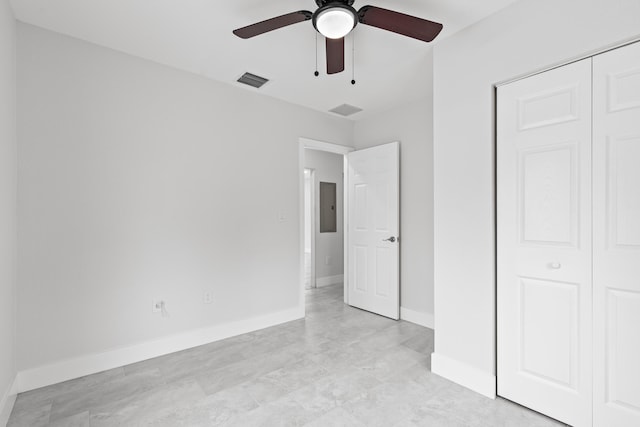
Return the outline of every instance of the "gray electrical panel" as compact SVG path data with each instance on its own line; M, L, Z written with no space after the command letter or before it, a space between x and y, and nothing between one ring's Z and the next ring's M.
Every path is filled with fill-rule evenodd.
M337 199L336 192L336 183L320 182L319 201L320 228L320 232L337 232L337 207L336 203Z

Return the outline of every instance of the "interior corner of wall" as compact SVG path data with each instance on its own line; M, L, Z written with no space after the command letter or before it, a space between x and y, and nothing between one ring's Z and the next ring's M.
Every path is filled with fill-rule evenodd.
M434 317L433 313L415 311L401 306L400 309L400 317L401 319L427 328L434 329Z
M0 399L0 426L4 426L7 425L10 416L17 396L18 390L18 377L16 373L11 384L7 388Z
M434 352L431 356L431 368L432 372L487 397L494 400L497 396L496 391L497 380L495 375L447 356Z

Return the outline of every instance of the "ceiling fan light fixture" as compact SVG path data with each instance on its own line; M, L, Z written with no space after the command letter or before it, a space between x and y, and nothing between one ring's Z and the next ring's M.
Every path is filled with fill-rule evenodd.
M331 3L321 8L314 14L313 21L314 27L325 37L333 39L339 39L346 36L355 26L358 22L355 9L347 5L340 3Z

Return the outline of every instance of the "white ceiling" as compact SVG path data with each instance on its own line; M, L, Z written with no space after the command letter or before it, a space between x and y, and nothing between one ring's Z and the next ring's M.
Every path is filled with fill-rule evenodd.
M14 10L18 20L223 82L244 87L235 80L246 71L271 79L258 92L324 112L343 103L354 105L365 110L350 117L356 120L424 96L430 91L428 80L424 79L429 50L442 39L516 1L510 0L356 0L354 6L357 10L368 4L394 10L438 22L444 25L443 31L433 43L426 43L365 25L358 25L352 33L355 38L355 86L351 86L352 62L351 55L352 35L347 36L345 71L331 76L326 75L323 38L318 35L318 69L321 75L315 78L315 31L309 20L246 40L235 37L231 30L269 18L298 10L314 11L317 7L313 0L12 0Z

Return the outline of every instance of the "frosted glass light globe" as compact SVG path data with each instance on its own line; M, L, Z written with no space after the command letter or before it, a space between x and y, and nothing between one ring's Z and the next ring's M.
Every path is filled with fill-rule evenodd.
M341 38L347 35L355 26L355 17L348 9L337 7L335 8L331 8L321 12L317 17L316 22L316 27L321 34L328 38L335 39Z

